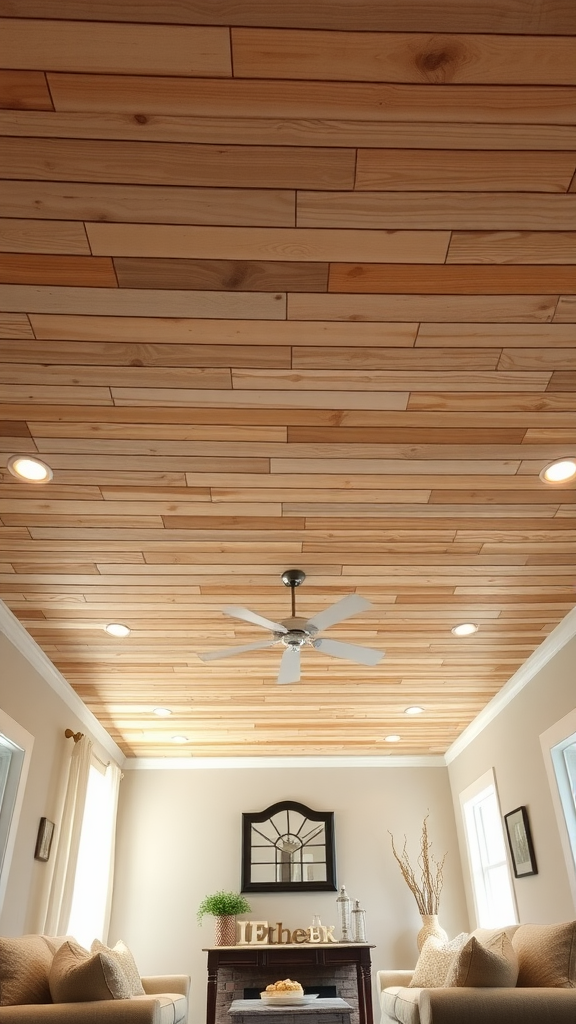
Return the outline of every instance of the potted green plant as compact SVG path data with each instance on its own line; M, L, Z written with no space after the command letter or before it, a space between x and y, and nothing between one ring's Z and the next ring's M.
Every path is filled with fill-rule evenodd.
M248 902L242 894L220 890L214 894L204 897L197 911L197 920L200 925L205 914L215 917L215 946L233 946L236 942L236 915L238 914L250 912L251 908Z

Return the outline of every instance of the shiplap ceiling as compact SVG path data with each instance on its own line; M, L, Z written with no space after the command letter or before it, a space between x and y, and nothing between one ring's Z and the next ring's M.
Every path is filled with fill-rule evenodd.
M128 756L442 753L575 604L576 484L544 485L538 473L551 460L576 453L576 5L572 0L142 0L0 0L0 282L0 501L0 595ZM382 664L366 669L307 650L300 684L277 686L277 648L204 665L197 653L264 639L261 629L223 615L222 606L240 603L275 620L289 615L290 597L279 577L289 567L306 570L297 610L306 617L353 591L370 599L374 608L330 630L330 637L386 650ZM37 453L55 472L46 485L19 484L4 467L14 453ZM463 620L479 623L477 635L459 640L449 630ZM110 620L128 624L131 636L117 641L102 630ZM152 715L157 704L173 709L169 721ZM404 708L417 703L426 711L407 719ZM189 744L174 749L174 734L187 735Z

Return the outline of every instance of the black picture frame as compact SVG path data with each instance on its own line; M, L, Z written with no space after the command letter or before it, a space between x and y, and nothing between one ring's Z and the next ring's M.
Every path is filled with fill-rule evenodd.
M45 817L41 817L39 825L34 856L35 859L45 862L49 860L55 825L54 823Z
M280 801L270 806L261 812L242 813L242 892L300 892L337 891L336 878L334 833L334 812L316 811L298 802L292 801ZM276 832L279 840L283 837L278 823L285 814L288 833L292 832L290 821L290 812L305 819L306 823L300 837L312 835L317 823L318 833L323 839L319 845L323 847L321 863L325 877L321 879L303 880L299 878L293 880L285 876L276 881L264 881L256 877L263 862L258 858L257 847L261 840L272 849L274 844L261 835L261 831ZM300 829L296 825L295 832ZM276 817L275 822L270 821Z
M524 877L537 874L538 872L526 805L523 805L504 815L504 819L514 874L516 878Z

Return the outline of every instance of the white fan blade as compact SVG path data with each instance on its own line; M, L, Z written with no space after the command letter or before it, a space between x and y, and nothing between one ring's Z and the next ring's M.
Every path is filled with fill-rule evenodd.
M225 658L249 651L265 649L274 645L277 641L264 640L245 645L237 646L217 651L198 653L198 657L204 662Z
M308 620L306 624L307 628L311 626L320 631L348 618L359 612L372 607L371 602L357 594L351 594L346 596L328 608L318 613Z
M221 609L224 613L233 617L238 618L263 627L276 632L286 633L288 630L281 624L268 619L246 608L237 606L228 606Z
M313 647L325 654L335 657L353 661L357 663L371 666L376 665L384 656L384 652L382 651L354 644L346 643L330 639L319 639L313 641Z
M295 648L287 647L282 656L277 682L283 684L295 683L300 681L300 648Z

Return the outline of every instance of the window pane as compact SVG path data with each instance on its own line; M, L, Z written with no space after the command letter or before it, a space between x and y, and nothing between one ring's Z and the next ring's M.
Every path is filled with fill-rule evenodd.
M508 867L502 821L495 786L491 784L462 802L465 830L472 871L472 880L478 923L482 927L497 927L517 922L511 879Z

